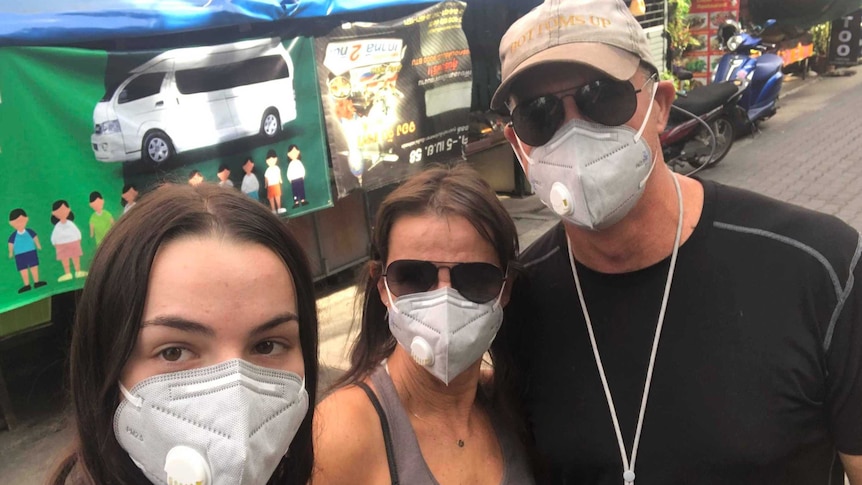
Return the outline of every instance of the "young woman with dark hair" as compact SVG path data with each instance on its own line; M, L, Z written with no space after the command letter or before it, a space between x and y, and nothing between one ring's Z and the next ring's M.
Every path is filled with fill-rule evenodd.
M312 481L314 485L357 483L368 485L403 483L413 485L467 483L482 485L530 485L533 481L520 442L510 423L506 397L493 387L493 376L481 369L483 354L490 349L495 373L508 359L490 346L503 321L502 307L507 304L518 248L516 227L491 188L467 165L426 169L391 192L378 209L373 237L372 259L366 277L360 332L351 355L351 367L337 384L338 388L317 406L315 422L315 446L319 453Z
M204 483L218 485L306 484L310 475L314 456L311 437L313 413L305 411L316 400L318 331L311 272L302 249L283 222L258 203L239 193L204 184L196 186L165 185L144 196L135 209L118 220L98 247L81 299L72 339L70 381L77 438L74 451L66 457L52 478L52 484L125 484Z

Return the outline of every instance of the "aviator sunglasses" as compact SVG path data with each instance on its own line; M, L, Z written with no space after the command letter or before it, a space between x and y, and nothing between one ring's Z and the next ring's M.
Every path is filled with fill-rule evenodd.
M391 262L386 268L382 275L385 279L389 289L393 296L400 296L428 291L437 285L438 281L439 268L444 267L449 269L451 287L457 291L465 298L475 303L484 303L495 299L501 292L505 278L505 274L502 269L492 264L484 262L476 262L454 263L404 259Z
M524 143L533 147L545 145L562 125L565 118L563 99L569 96L573 97L580 113L593 121L608 126L619 126L631 119L637 107L637 94L643 91L647 84L657 78L653 73L638 90L628 81L620 81L609 78L601 78L574 89L569 89L544 95L518 103L511 113L511 121L515 132Z

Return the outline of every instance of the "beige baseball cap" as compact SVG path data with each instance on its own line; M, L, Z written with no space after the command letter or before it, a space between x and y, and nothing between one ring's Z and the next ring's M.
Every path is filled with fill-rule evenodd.
M640 62L644 62L658 71L653 63L645 33L622 0L547 0L516 21L503 35L500 46L500 53L502 81L491 100L491 108L497 110L505 107L513 83L521 74L536 66L551 63L572 63L586 65L599 70L618 80L627 80L633 76Z

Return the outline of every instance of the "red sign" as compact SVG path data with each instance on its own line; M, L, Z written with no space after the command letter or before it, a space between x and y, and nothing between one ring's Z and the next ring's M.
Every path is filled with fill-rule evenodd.
M696 82L704 85L709 83L712 77L712 73L720 60L725 53L717 36L718 29L726 20L738 20L739 14L739 0L692 0L688 20L688 24L692 34L700 44L686 53L683 59L682 67L693 73Z

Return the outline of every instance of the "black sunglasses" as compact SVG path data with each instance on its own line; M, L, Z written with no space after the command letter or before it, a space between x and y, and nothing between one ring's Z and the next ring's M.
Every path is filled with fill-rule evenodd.
M451 286L465 298L476 303L484 303L495 299L501 291L506 277L502 269L492 264L484 262L476 262L454 263L404 259L391 262L382 274L393 296L400 296L428 291L437 285L439 268L444 267L449 269Z
M518 103L511 114L511 121L515 132L524 143L531 146L542 146L550 140L563 123L565 116L563 101L565 97L572 96L581 114L598 123L609 126L619 126L631 119L637 107L637 96L649 82L655 79L655 75L651 75L637 91L629 81L620 81L609 78L602 78L591 82L577 88L544 95Z

